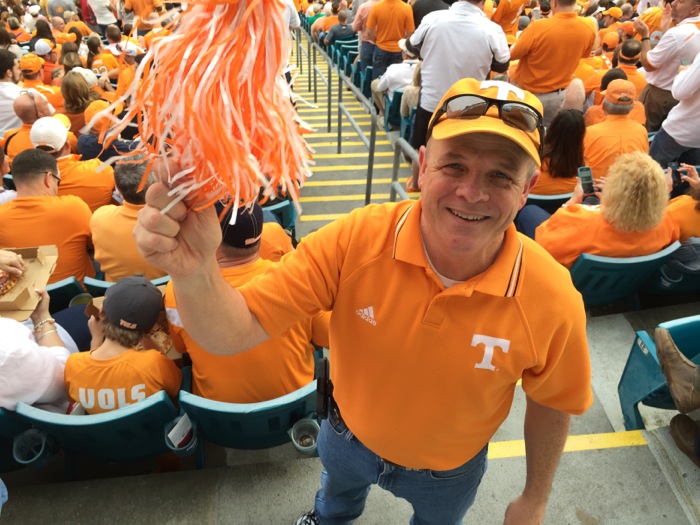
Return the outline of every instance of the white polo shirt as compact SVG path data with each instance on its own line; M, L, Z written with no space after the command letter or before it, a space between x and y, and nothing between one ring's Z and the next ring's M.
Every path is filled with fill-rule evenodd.
M676 26L667 31L656 46L648 52L647 59L651 65L659 69L644 73L648 83L658 88L670 90L682 61L692 62L700 50L700 37L696 38L700 33L700 28L695 24L700 24L700 16L685 19Z
M419 26L410 38L411 45L420 49L422 59L421 74L422 79L420 105L426 111L433 112L444 94L455 82L463 78L487 79L494 59L501 63L510 61L510 54L505 34L500 26L490 21L481 9L466 1L457 1L447 10L434 11L426 15Z
M17 116L14 111L14 101L20 94L23 88L11 82L0 82L0 134L2 134L6 131L21 127L22 122Z
M700 111L700 59L696 59L688 69L678 74L672 85L672 94L675 99L679 100L679 104L673 107L661 127L681 146L693 148L700 148Z
M381 92L387 91L387 96L392 102L394 93L397 89L401 89L412 83L414 74L418 63L418 59L411 59L405 60L400 63L390 65L380 79L377 85L377 90Z

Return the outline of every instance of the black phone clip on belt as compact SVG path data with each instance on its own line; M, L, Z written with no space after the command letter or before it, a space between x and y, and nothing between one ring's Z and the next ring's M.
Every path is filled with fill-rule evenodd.
M327 419L333 393L333 385L330 376L329 362L327 358L323 358L316 361L318 373L317 382L316 407L316 411L318 419Z

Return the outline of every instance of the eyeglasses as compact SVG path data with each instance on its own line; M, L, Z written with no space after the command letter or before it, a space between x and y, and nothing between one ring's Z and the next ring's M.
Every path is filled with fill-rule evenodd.
M431 136L432 129L444 115L449 119L461 119L468 120L477 119L485 115L492 106L497 106L499 118L513 128L530 133L538 129L540 138L539 154L542 158L544 142L544 130L543 119L539 111L527 104L521 102L492 99L478 95L458 95L449 99L437 110L428 127L427 137Z
M58 176L52 172L48 171L46 172L51 175L57 182L57 186L59 186L61 182L62 178Z

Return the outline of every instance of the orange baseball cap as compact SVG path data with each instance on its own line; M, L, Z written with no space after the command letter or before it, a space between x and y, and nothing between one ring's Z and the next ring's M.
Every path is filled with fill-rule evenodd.
M19 67L22 72L26 72L31 74L39 72L43 68L44 60L35 54L29 53L22 56L19 62Z
M617 20L621 18L623 13L622 12L621 8L617 7L613 7L609 9L602 12L603 15L608 15Z
M632 105L636 97L636 89L634 84L628 80L616 79L609 84L605 92L605 100L614 104L627 105Z
M609 49L614 49L619 43L619 37L616 31L610 31L605 34L603 38L603 42L607 47Z
M635 35L636 31L634 27L634 23L631 21L626 21L621 24L621 28L625 33L626 35L631 37Z
M445 93L432 116L431 121L432 126L431 137L438 140L442 140L470 133L489 133L498 135L511 140L517 144L539 165L540 161L539 149L543 138L540 136L543 110L541 102L529 92L505 82L497 81L483 81L467 78L458 81ZM508 112L513 122L523 124L528 121L537 121L539 125L531 132L507 122L501 118L499 108L492 104L483 115L473 118L451 117L445 112L449 102L457 103L457 97L473 95L495 101L523 103L523 113L519 116L512 110Z

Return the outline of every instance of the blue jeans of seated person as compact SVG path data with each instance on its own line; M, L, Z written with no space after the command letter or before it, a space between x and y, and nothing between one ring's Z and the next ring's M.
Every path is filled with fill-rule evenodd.
M372 65L373 69L372 74L372 80L376 79L382 76L390 65L402 62L402 52L391 52L383 50L375 46L372 61Z
M360 71L364 72L367 66L372 66L373 60L373 55L376 48L376 45L369 42L362 41L360 51Z
M376 484L400 498L407 500L413 506L414 514L410 521L411 525L459 525L473 503L480 483L487 466L487 446L468 462L456 469L445 471L412 470L386 463L361 443L331 409L328 420L323 420L318 440L318 452L323 465L321 477L321 489L316 493L315 508L322 525L345 525L351 523L362 514L372 484Z

